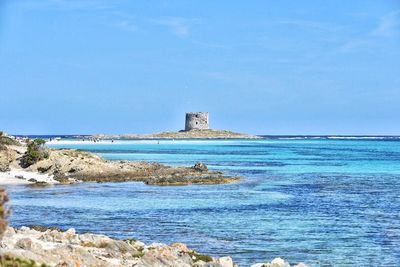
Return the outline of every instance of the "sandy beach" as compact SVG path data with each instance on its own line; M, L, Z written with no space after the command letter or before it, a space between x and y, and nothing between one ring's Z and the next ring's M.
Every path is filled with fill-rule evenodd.
M127 144L181 144L208 144L211 142L216 141L211 139L209 140L179 139L177 140L171 139L156 139L152 140L144 139L139 139L131 140L133 139L117 140L112 141L110 140L100 140L95 142L90 140L86 140L76 139L72 140L66 139L56 140L46 141L46 146L61 145L97 145L102 144L100 145L122 144L126 145ZM232 143L235 141L227 139L228 140L217 140L226 143Z
M53 175L43 174L38 173L29 171L21 170L15 168L11 168L11 170L6 172L0 172L0 185L22 185L31 184L37 182L45 182L49 184L54 184L59 183L59 182L53 179ZM28 180L33 179L37 181L30 181Z

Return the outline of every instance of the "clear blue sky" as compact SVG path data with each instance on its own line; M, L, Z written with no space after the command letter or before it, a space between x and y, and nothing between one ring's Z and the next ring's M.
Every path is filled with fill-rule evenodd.
M400 0L286 1L146 1L8 0L2 0L0 6L0 129L16 134L143 133L183 129L185 111L209 111L212 128L223 129L260 134L400 134Z

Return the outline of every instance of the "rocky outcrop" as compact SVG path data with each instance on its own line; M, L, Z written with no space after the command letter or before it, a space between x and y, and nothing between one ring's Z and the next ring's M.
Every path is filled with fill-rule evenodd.
M16 154L17 154L13 149L9 149L8 146L3 146L1 150L0 148L0 172L10 171L10 164L14 161L16 160Z
M22 146L5 146L5 149L0 150L0 172L3 173L7 172L7 177L15 178L40 185L47 183L52 183L101 182L111 182L140 181L150 185L178 185L201 184L219 184L236 182L240 180L239 177L233 177L225 175L221 172L213 171L209 171L206 165L202 163L198 163L192 167L172 167L161 164L141 161L114 161L106 160L92 153L71 149L46 149L46 158L41 157L31 162L27 168L24 160L28 146L20 145Z
M20 145L20 143L12 137L1 131L0 132L0 172L10 171L10 165L16 158L16 149L12 149L9 147L15 147Z
M224 176L222 172L208 171L206 166L200 162L193 167L172 167L156 163L123 161L112 161L106 160L94 154L77 150L65 149L50 149L48 158L40 161L30 166L29 170L45 174L54 175L54 179L64 183L73 183L79 181L114 182L133 181L141 181L151 185L177 185L200 184L217 184L235 182L240 179L237 177Z
M5 233L0 246L0 255L8 259L31 260L38 264L46 264L46 266L61 266L66 267L71 266L103 267L124 266L147 267L153 266L158 267L165 267L169 266L180 267L238 267L229 256L217 258L202 254L190 249L184 244L180 243L176 243L169 245L158 243L147 245L140 241L134 240L116 240L104 235L91 234L87 233L83 234L77 234L74 229L63 231L56 229L47 229L44 227L37 227L33 228L23 227L16 229L8 227ZM286 261L280 258L276 258L271 263L258 263L251 266L253 267L290 267L291 265ZM299 267L308 267L302 263L294 266Z
M160 139L257 139L262 138L258 136L239 133L223 130L219 130L205 129L203 130L196 130L173 132L164 132L153 134L146 134L142 135L136 134L118 134L112 135L100 134L89 136L77 136L81 138L106 139Z
M141 267L150 266L177 266L188 267L192 266L205 267L234 267L233 260L229 257L216 258L200 254L188 248L185 244L177 243L170 245L156 243L148 245L136 240L115 240L104 235L88 234L77 234L74 229L70 229L64 232L62 231L49 229L42 231L35 230L27 227L16 229L9 227L6 231L0 249L0 254L5 255L9 258L19 258L32 260L39 264L45 264L49 266L133 266Z

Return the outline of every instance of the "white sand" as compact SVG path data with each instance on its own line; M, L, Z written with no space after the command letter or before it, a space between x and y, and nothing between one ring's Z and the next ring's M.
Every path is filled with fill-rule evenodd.
M131 139L123 139L121 140L114 140L114 143L110 140L100 140L95 142L86 140L85 141L79 140L58 140L46 141L46 145L50 146L55 145L88 145L111 144L204 144L202 145L212 144L218 142L225 144L237 142L238 141L226 139L210 140L180 139L176 140L170 139L142 139L144 140L138 139L133 140ZM254 140L249 139L250 142Z
M43 174L35 172L32 172L14 168L11 168L11 170L7 172L0 172L0 185L15 185L28 184L33 183L28 181L30 179L35 179L36 181L49 183L50 184L54 184L59 182L55 180L54 180L52 175Z
M116 141L112 142L111 140L101 140L96 142L85 140L86 141L78 140L53 140L51 141L46 141L46 145L70 145L89 144L93 145L102 144L107 144L120 143L125 141Z

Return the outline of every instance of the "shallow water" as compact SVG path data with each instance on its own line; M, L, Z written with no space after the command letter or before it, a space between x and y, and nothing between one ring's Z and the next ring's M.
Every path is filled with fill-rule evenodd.
M169 187L151 186L133 182L100 184L92 183L36 189L24 187L10 187L13 209L11 220L13 226L39 224L64 228L73 227L80 232L97 232L120 238L135 238L147 242L183 242L200 252L217 256L232 255L235 261L246 267L251 263L266 261L278 256L283 257L294 263L302 261L312 266L400 266L400 141L395 139L371 140L350 140L308 139L300 138L287 140L172 141L118 141L111 144L93 144L53 145L53 147L73 147L95 152L109 159L146 160L169 164L189 166L200 160L212 169L221 170L244 177L243 181L236 184Z

